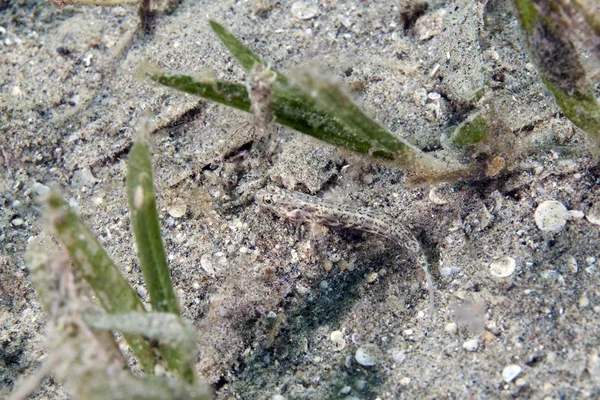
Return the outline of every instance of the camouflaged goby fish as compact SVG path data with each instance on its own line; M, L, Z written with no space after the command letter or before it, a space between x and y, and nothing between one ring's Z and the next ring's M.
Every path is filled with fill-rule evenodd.
M420 267L425 271L428 289L430 293L430 314L433 307L433 286L427 259L418 240L405 226L385 215L377 213L365 208L361 208L324 199L294 191L287 190L272 186L268 186L255 194L255 200L261 207L269 210L282 218L300 222L312 222L332 227L349 228L382 236L407 249L415 258Z

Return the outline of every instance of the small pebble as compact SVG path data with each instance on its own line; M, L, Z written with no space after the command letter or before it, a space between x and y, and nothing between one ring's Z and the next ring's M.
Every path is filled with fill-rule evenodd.
M583 219L585 215L584 214L582 211L578 210L569 210L568 213L568 219L572 219L570 220L577 219Z
M596 258L592 256L588 256L590 257L586 257L586 262L588 265L592 265L596 262Z
M328 289L328 282L326 280L322 280L319 285L319 286L321 290L325 290Z
M248 254L249 250L247 247L243 246L241 247L240 247L238 251L243 254Z
M405 361L406 357L406 355L405 351L397 349L393 349L391 352L392 358L396 363L401 364Z
M186 213L187 209L187 206L183 200L179 199L175 199L172 203L167 209L168 214L172 217L175 218L179 218L183 217Z
M402 377L399 382L401 386L405 387L409 385L411 380L411 379L407 377Z
M200 289L200 284L196 281L194 281L192 285L193 289L197 290Z
M595 225L600 225L600 202L595 202L592 206L590 210L586 213L586 219L591 223Z
M343 333L340 331L332 331L330 335L330 339L333 343L335 351L340 351L344 349L346 345L346 342Z
M414 333L412 329L407 329L403 331L403 335L408 336L414 335L412 334Z
M514 258L508 256L504 256L490 263L490 275L501 278L505 278L513 274L516 268L516 262Z
M377 272L370 272L366 277L366 282L368 283L372 283L376 280L378 276Z
M47 195L50 191L50 188L38 182L35 182L32 186L32 191L38 195L39 196L43 196Z
M580 308L585 308L589 306L590 302L588 297L584 295L579 298L578 303Z
M578 271L578 265L576 259L571 255L567 255L566 258L566 264L568 268L569 272L570 272L573 274L577 273Z
M481 334L481 338L487 342L489 343L494 341L495 340L495 336L491 333L487 331L485 331Z
M201 256L200 263L203 270L211 277L215 277L217 273L216 269L213 266L213 264L210 255L206 254L205 254Z
M437 188L433 187L430 191L428 195L429 200L433 203L437 205L444 205L448 203L445 199L441 198L437 193Z
M596 273L598 269L596 265L595 264L586 268L585 270L588 274L592 275Z
M380 352L377 346L372 344L368 344L358 348L355 354L355 358L357 362L361 365L366 366L373 366L377 364L378 360L377 354Z
M13 226L20 226L24 224L24 220L21 218L16 218L11 221L11 222Z
M328 272L332 269L333 265L333 263L329 260L327 260L323 262L323 269L326 271L324 272Z
M303 20L312 19L318 15L318 6L309 2L302 1L298 1L293 3L291 7L291 14L296 18Z
M351 392L352 388L350 386L346 386L342 388L339 393L341 395L347 395Z
M445 331L452 334L457 332L457 324L453 322L449 322L451 323L447 323L444 328Z
M526 385L527 383L527 381L526 380L522 378L518 378L515 382L516 386L521 387Z
M522 369L520 366L513 364L505 367L502 371L502 377L505 382L508 383L512 382L517 376L521 373Z
M566 223L569 216L568 211L562 203L552 200L541 202L534 214L534 219L536 224L540 230L552 232L553 231L558 231L562 229Z
M471 339L464 342L462 347L466 350L472 352L476 351L478 347L478 340L476 339Z

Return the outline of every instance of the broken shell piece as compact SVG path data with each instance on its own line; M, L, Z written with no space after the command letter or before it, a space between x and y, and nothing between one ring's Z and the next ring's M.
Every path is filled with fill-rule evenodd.
M355 354L355 358L357 362L361 365L366 366L373 366L377 364L378 360L379 349L376 345L370 344L366 345L358 348Z
M430 191L428 196L430 201L435 204L438 205L444 205L448 203L447 201L440 197L437 193L437 188L432 188Z
M600 225L600 202L596 202L586 214L586 219L591 223L595 225Z
M172 204L168 206L167 211L170 216L174 218L180 218L185 215L185 214L187 210L187 206L183 200L181 199L175 199L172 203Z
M504 158L500 156L497 156L490 160L487 166L486 167L486 176L489 177L493 177L499 174L504 168L506 164L506 162Z
M344 349L346 345L346 341L345 341L343 333L340 331L332 331L330 335L330 339L333 343L335 351L340 351Z
M508 383L512 382L517 376L521 373L522 369L520 366L513 364L514 365L509 365L504 368L502 372L502 377L505 382Z
M563 228L569 218L568 212L565 206L560 202L553 200L549 200L541 203L537 208L534 214L534 220L539 229L543 231L558 231Z
M377 278L378 277L378 273L376 272L370 272L366 277L366 282L369 283L373 283Z
M301 20L306 20L314 18L318 15L318 6L304 1L298 1L293 3L291 7L291 12L292 16Z
M513 274L516 268L516 262L514 258L508 256L504 256L490 263L490 274L496 277L503 278L507 277Z

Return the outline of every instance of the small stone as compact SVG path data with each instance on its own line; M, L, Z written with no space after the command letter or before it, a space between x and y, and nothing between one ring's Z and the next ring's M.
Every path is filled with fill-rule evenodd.
M32 191L38 195L39 196L43 196L47 195L50 191L50 188L38 182L35 182L32 186Z
M588 274L592 275L596 273L598 269L596 265L592 265L588 267L585 270Z
M22 226L24 224L24 220L21 218L16 218L11 221L11 222L13 226Z
M512 382L517 376L521 373L522 369L520 366L513 364L505 367L502 371L502 377L505 382L508 383Z
M552 200L541 202L534 214L534 219L536 224L540 230L552 232L561 230L566 223L569 216L566 208L562 203Z
M409 385L411 380L409 377L402 377L399 382L401 386L405 387Z
M449 333L453 334L457 332L457 324L453 322L452 322L445 324L444 330L448 333Z
M341 395L347 395L351 392L352 388L350 386L346 386L342 388L339 393Z
M157 376L164 376L166 375L166 371L164 367L162 365L158 364L157 363L154 367L154 374Z
M197 290L200 289L200 284L196 281L195 280L192 284L193 289Z
M312 19L318 15L318 6L304 1L298 1L293 3L291 7L291 14L296 18L303 20Z
M564 279L560 273L555 270L542 270L540 274L542 278L551 281L555 282L564 283Z
M411 329L407 329L403 331L403 335L405 336L409 336L413 335L414 331Z
M247 254L249 253L249 249L247 247L243 246L241 247L240 247L238 251L239 251L239 253L243 254Z
M401 364L405 361L406 357L406 355L405 351L398 349L393 349L391 352L392 358L396 363Z
M509 256L504 256L490 263L490 275L500 278L504 278L508 277L513 274L516 268L516 263L515 259Z
M595 225L600 225L600 201L595 203L594 203L591 208L586 214L586 219L591 223Z
M340 351L344 349L346 345L346 342L343 333L340 331L332 331L330 335L330 339L332 342L334 346L335 351Z
M464 342L462 347L466 350L472 352L476 351L478 347L478 340L476 339L471 339Z
M444 205L448 203L445 199L441 198L437 193L437 188L433 187L430 191L428 197L431 202L437 205Z
M515 385L519 387L525 386L527 383L527 381L523 378L519 378L515 380Z
M495 336L491 333L489 331L485 331L481 334L481 338L487 342L489 343L495 340Z
M355 354L355 358L357 362L361 365L366 366L372 366L376 365L378 361L378 356L379 350L377 346L373 344L368 344L358 348Z
M310 289L306 287L299 283L297 283L295 287L296 292L301 295L306 295L308 292L309 294Z
M329 260L327 260L323 262L323 269L326 271L324 272L328 272L332 269L333 265L333 263Z
M175 199L172 203L172 204L168 206L167 211L170 216L174 218L179 218L183 217L186 213L187 209L187 205L185 203L182 199Z
M566 264L568 269L572 274L576 274L578 271L578 265L576 259L571 255L567 255L566 258Z
M205 254L201 256L200 263L203 270L211 277L215 277L217 274L217 272L213 265L211 258L211 256L207 254Z
M578 210L570 210L566 213L568 214L568 219L570 220L579 219L583 219L585 215L584 214L582 211Z
M91 170L87 167L81 169L74 172L73 177L71 181L71 185L76 188L87 187L91 187L96 184L99 180L93 176Z
M325 290L328 289L328 282L326 280L322 280L319 284L319 286L321 290Z
M376 280L378 276L377 272L370 272L366 277L366 282L368 283L372 283Z
M596 262L596 258L592 256L588 256L587 258L586 256L586 262L588 265L592 265Z
M578 304L580 308L585 308L589 306L590 302L589 298L586 296L584 295L580 297L578 301Z

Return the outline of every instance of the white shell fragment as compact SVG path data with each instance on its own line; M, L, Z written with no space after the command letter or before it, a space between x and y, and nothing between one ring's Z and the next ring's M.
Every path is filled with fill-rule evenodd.
M433 203L437 205L444 205L448 203L447 201L439 196L437 192L437 188L433 187L430 191L428 195L429 200Z
M516 268L516 263L515 259L509 256L504 256L490 263L490 274L495 277L504 278L508 277L513 274Z
M595 225L600 225L600 202L596 202L586 214L586 219L591 223Z
M343 333L340 331L332 331L330 335L330 339L333 343L335 351L340 351L344 349L346 345L346 342Z
M212 260L210 255L206 254L205 254L201 256L200 263L203 270L211 277L215 277L217 274L217 272L213 265Z
M502 372L502 376L503 380L507 383L509 383L515 379L522 371L522 369L520 366L513 364L514 365L509 365L504 368Z
M357 362L361 365L366 366L373 366L377 364L378 360L377 353L378 355L378 350L377 346L370 344L363 346L358 348L355 354L355 358Z
M534 220L539 229L543 231L558 231L564 227L569 217L568 211L562 203L552 200L541 202L534 214Z
M185 215L185 214L187 210L187 206L183 200L179 199L175 199L171 205L169 206L167 210L169 215L174 218L180 218Z
M293 3L291 7L291 14L296 18L303 20L312 19L318 15L318 7L316 4L312 4L308 2L302 1L298 1Z
M462 346L465 350L472 352L476 351L478 347L478 343L479 344L477 339L472 339L465 341Z

